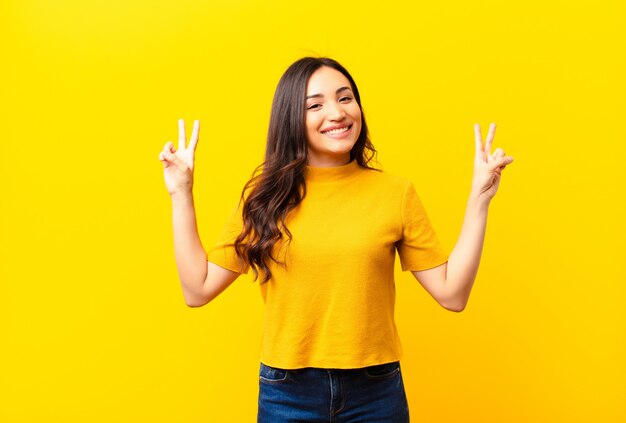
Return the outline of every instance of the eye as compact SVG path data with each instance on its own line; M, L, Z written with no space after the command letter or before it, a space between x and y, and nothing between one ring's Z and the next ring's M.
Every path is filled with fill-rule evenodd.
M321 106L318 104L314 104L309 107L307 108L310 110L316 108L316 106Z
M340 100L340 101L344 99L351 100L352 98L353 97L346 96L344 98L343 96Z

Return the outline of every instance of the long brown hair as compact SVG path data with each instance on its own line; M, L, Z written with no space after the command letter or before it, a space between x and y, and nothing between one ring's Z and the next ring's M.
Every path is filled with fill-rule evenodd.
M325 57L305 57L293 63L282 76L277 86L273 100L264 162L256 168L251 179L244 186L240 200L244 202L242 209L243 227L242 231L233 244L237 254L254 271L254 281L258 278L260 270L263 274L262 284L266 282L272 277L268 264L270 259L280 265L287 265L277 260L272 254L273 247L286 236L291 242L292 236L285 224L286 217L306 196L305 172L307 163L306 107L306 90L309 78L318 69L323 66L334 68L343 74L348 79L357 102L361 110L361 131L357 140L350 153L350 160L356 160L359 166L370 169L377 170L367 165L375 156L377 152L371 143L358 89L353 79L346 69L335 60ZM262 168L262 173L257 172Z

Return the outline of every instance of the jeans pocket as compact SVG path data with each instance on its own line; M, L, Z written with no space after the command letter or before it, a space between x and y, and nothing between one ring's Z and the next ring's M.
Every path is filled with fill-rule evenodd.
M364 368L364 372L366 376L372 379L382 379L389 378L399 373L400 369L399 360L394 362L388 363L370 366Z
M271 384L282 383L288 380L289 372L287 369L282 369L274 367L269 366L262 363L260 365L259 381L262 382Z

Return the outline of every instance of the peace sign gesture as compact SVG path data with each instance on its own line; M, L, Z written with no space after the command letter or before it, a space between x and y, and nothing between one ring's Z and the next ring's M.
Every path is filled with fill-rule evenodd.
M199 121L195 119L190 140L188 147L186 144L185 125L183 119L179 119L178 123L179 133L179 143L177 151L174 147L172 142L167 142L164 147L163 151L159 154L159 160L163 163L164 171L164 177L167 189L170 196L179 193L187 192L191 193L193 184L194 155L198 140L199 130Z
M502 172L508 164L513 162L513 156L506 156L504 150L497 148L492 155L490 152L496 128L495 123L491 123L484 147L479 123L474 125L475 134L475 148L476 148L472 186L472 192L480 197L486 198L488 202L494 197L498 189Z

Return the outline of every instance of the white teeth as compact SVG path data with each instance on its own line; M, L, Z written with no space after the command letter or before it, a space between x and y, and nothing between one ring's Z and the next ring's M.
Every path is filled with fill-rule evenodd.
M344 127L339 129L336 129L328 131L322 132L324 134L337 134L345 132L349 129L349 126Z

